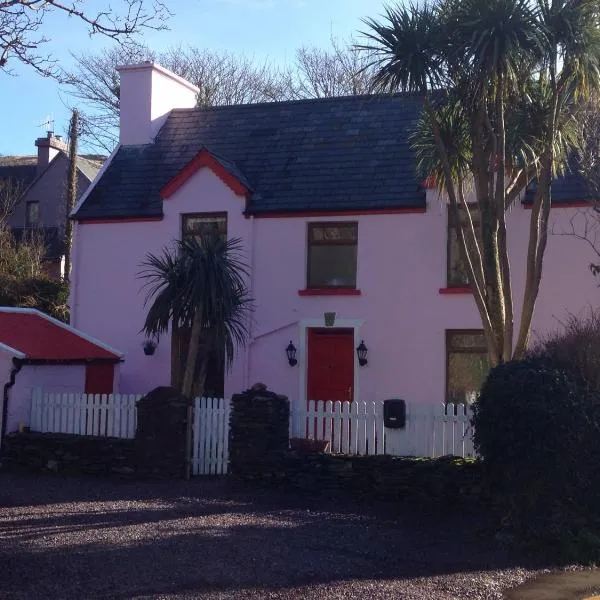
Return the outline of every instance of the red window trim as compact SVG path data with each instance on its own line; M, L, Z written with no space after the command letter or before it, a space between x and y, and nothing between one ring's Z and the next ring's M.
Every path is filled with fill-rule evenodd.
M439 295L457 295L472 294L472 289L469 287L447 287L439 289Z
M298 290L298 295L301 296L360 296L362 293L360 289L352 288L335 288L310 288Z

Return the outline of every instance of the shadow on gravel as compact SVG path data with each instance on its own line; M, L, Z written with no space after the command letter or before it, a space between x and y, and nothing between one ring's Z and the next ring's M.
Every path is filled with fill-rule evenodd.
M294 494L235 487L221 481L162 483L121 483L75 478L9 476L2 474L0 484L0 598L124 598L191 593L195 594L253 588L276 590L308 584L331 583L347 580L399 579L507 568L525 564L496 547L482 519L468 514L433 514L402 506L386 504L366 506L357 502L293 496Z

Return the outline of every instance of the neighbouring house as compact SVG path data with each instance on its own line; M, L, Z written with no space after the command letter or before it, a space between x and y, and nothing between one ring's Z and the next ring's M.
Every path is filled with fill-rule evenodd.
M27 425L33 388L42 388L46 392L83 392L97 394L108 394L118 391L119 364L123 356L119 351L35 309L6 307L0 307L0 390L2 394L0 415L1 431L0 440L8 433L17 430L21 423Z
M66 218L66 196L69 161L68 147L60 137L48 132L47 136L36 140L37 156L0 156L0 185L0 204L0 215L4 214L1 205L5 202L15 203L15 194L19 197L8 219L8 224L18 242L32 235L41 235L46 245L45 268L49 274L59 278L62 274L62 264L64 253L64 226ZM83 155L78 157L78 199L82 196L98 172L105 158L99 155ZM10 198L2 196L8 192Z
M75 246L71 309L71 325L124 351L124 362L120 370L120 390L138 394L170 381L170 339L164 337L151 357L142 350L145 294L138 272L148 252L158 253L173 240L212 228L242 239L251 271L249 286L256 303L250 340L225 378L211 384L214 393L232 394L258 381L302 404L307 399L339 400L400 398L426 403L469 399L486 374L488 363L478 311L466 283L445 201L418 180L408 139L420 109L420 99L410 94L322 99L196 109L196 87L154 63L121 67L121 119L120 144L74 210ZM550 235L544 273L533 325L533 338L559 326L566 315L597 306L600 292L587 267L594 257L587 245L571 236ZM529 193L507 214L517 316L523 292L531 199ZM568 232L573 219L583 218L588 208L587 193L576 178L568 177L555 183L551 232Z

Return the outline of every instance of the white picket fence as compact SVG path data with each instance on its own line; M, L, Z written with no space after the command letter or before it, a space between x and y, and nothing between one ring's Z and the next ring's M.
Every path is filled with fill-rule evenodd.
M194 403L193 445L192 454L192 474L197 475L221 475L227 473L229 454L228 444L229 430L230 401L226 399L208 398L195 398Z
M398 456L437 457L450 454L465 457L475 456L470 425L471 411L467 405L437 404L407 404L407 418L406 427L401 429L384 428L382 402L352 402L310 401L307 406L294 406L291 415L291 436L295 437L329 441L329 452L362 455L388 454Z
M47 433L60 433L107 437L134 438L136 429L137 416L136 403L143 395L106 395L43 393L42 389L35 389L32 394L30 424L31 430ZM218 475L227 473L228 457L228 440L230 404L229 400L204 398L196 398L194 402L193 425L192 469L193 475Z
M293 404L290 421L290 433L292 437L329 441L329 452L359 455L386 454L400 456L437 457L450 454L463 457L475 456L470 425L471 411L467 405L445 405L407 404L407 423L404 429L384 428L382 402L352 402L310 401L307 405ZM134 438L136 429L136 402L143 396L133 395L44 394L40 388L32 393L30 428L35 431L111 437ZM226 399L196 398L193 404L193 426L192 471L193 475L219 475L227 473L229 454L228 444L229 432L230 401Z
M136 403L142 395L109 395L44 393L40 388L33 390L31 405L30 427L33 431L110 437L131 438L135 437L136 423Z

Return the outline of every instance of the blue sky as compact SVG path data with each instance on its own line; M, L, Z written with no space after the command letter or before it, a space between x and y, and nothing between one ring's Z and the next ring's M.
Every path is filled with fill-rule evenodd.
M366 16L379 16L382 12L385 0L165 0L173 14L169 22L170 31L146 32L143 39L150 46L158 50L174 45L185 44L217 50L225 50L262 60L266 59L282 64L292 60L296 48L303 45L328 47L331 36L345 38L358 32L362 27L360 19ZM64 134L68 124L68 96L57 82L37 75L31 68L21 67L13 63L16 75L12 76L0 73L0 113L2 120L0 143L0 154L11 155L35 153L34 140L45 133L39 125L49 113L54 117L56 133ZM67 67L72 60L69 52L98 51L110 43L101 37L90 38L82 24L61 16L53 16L44 23L43 34L51 40L45 49ZM92 9L118 5L118 0L87 0L86 5Z

